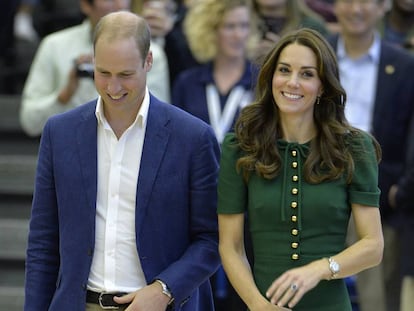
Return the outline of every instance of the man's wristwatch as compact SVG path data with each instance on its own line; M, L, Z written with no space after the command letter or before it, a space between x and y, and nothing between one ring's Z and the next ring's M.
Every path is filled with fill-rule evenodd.
M329 257L328 260L329 264L329 268L331 272L331 279L335 279L340 271L340 265L331 257Z
M169 300L168 304L169 306L173 304L174 300L174 297L173 297L171 292L168 287L162 280L156 279L155 282L159 283L161 285L162 289L162 293L167 296L168 296L170 300Z

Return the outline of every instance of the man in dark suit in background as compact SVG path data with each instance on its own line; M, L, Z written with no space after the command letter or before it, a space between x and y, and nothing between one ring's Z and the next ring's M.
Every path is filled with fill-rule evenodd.
M400 216L398 211L391 208L388 199L388 195L391 185L399 183L407 172L405 166L410 123L413 117L414 105L414 80L412 76L414 69L414 58L404 51L384 42L377 31L377 24L384 15L387 4L385 0L334 0L334 10L341 29L341 36L332 38L332 43L336 50L340 69L341 82L347 93L347 99L345 111L347 117L351 124L355 126L371 132L379 142L382 148L383 154L379 170L379 184L381 191L381 200L380 205L382 217L385 247L382 267L367 270L357 276L357 287L361 311L398 311L400 279L399 244L400 240L397 229L403 220Z
M146 85L146 76L152 65L153 59L150 50L150 31L144 19L130 12L118 12L104 16L97 26L94 39L95 84L99 94L98 99L67 112L50 118L42 133L29 235L27 257L25 310L41 311L48 310L71 311L102 310L102 306L112 308L153 311L170 310L203 311L214 310L209 278L219 266L217 243L216 188L218 168L219 147L212 130L207 124L175 107L161 102L150 94Z

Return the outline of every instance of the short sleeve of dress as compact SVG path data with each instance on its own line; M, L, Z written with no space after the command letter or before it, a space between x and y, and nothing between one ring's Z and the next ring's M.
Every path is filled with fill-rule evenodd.
M359 134L351 135L349 142L350 149L354 160L355 167L351 182L349 186L349 197L350 203L354 203L369 206L379 207L380 190L378 186L378 163L372 137L368 134L364 132L359 132Z
M241 154L241 151L236 142L236 139L234 133L228 133L223 140L222 145L218 186L218 214L229 214L244 213L247 205L247 188L243 178L242 173L237 171L236 167L236 163Z

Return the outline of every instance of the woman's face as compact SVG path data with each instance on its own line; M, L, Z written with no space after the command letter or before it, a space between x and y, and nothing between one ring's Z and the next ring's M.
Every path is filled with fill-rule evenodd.
M322 94L322 84L318 74L317 61L315 54L311 49L305 46L294 43L285 47L279 56L273 76L272 85L272 91L275 102L280 112L280 116L296 116L310 120L313 119L313 114L314 106L318 96Z
M218 28L217 36L218 44L218 53L227 57L231 58L246 57L246 51L247 41L250 34L250 13L248 7L244 6L239 6L228 11L224 14L222 22Z

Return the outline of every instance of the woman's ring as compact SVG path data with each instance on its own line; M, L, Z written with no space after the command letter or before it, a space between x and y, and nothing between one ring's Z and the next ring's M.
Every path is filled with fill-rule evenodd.
M292 291L296 291L298 288L297 284L293 283L292 283L290 287L290 288Z

